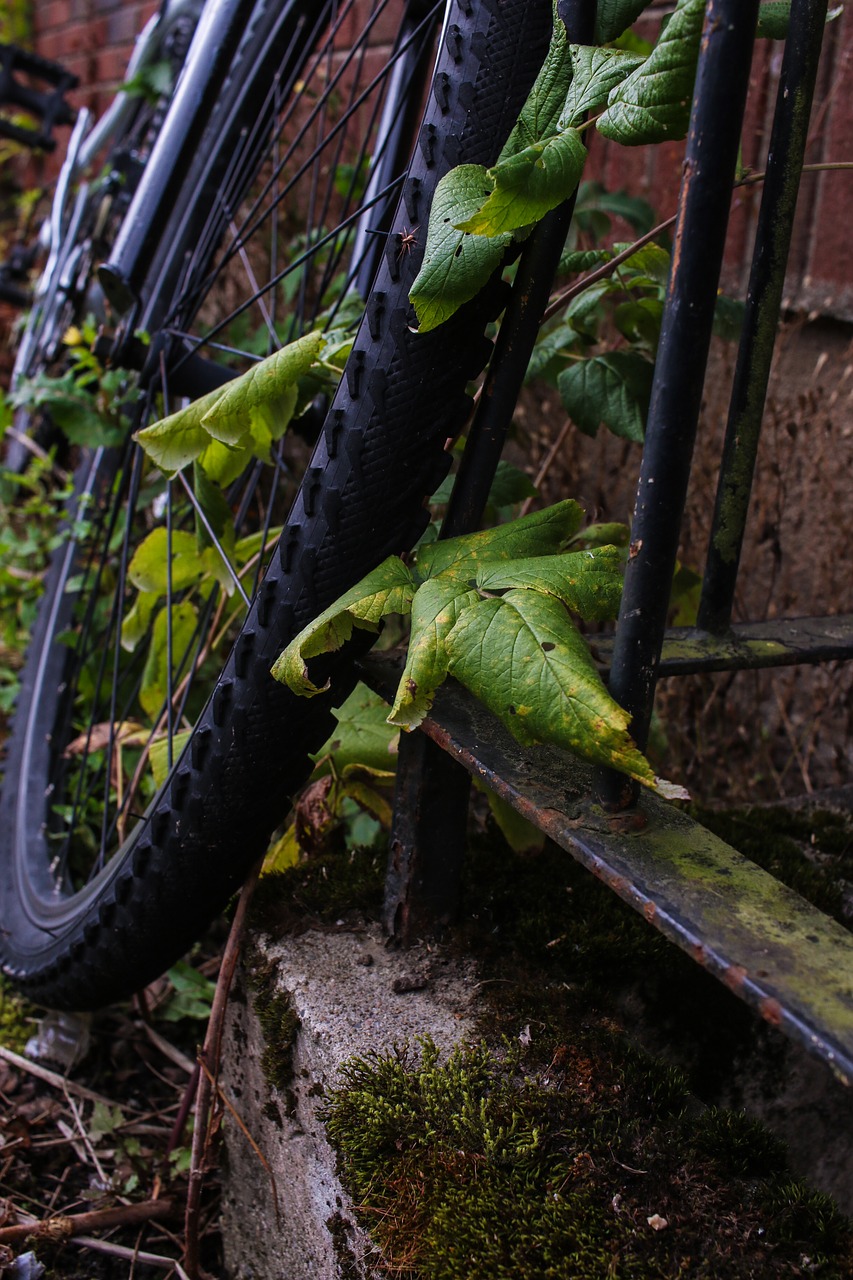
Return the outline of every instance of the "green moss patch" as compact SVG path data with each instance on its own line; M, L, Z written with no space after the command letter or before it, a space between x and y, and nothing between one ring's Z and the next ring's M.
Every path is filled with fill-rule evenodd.
M601 1057L600 1028L592 1039L583 1031L556 1051L546 1066L532 1047L460 1047L443 1063L433 1042L424 1039L418 1055L409 1050L350 1062L328 1108L327 1127L361 1218L380 1247L388 1272L418 1280L586 1280L703 1277L848 1276L853 1265L853 1232L829 1200L792 1183L783 1170L779 1148L759 1125L731 1113L705 1112L699 1116L679 1075L630 1052L613 1037L610 1056Z
M694 811L695 818L721 838L783 882L825 913L848 925L850 921L844 910L843 881L853 881L853 817L829 811L801 812L785 807L750 807L742 810L720 812L701 810Z

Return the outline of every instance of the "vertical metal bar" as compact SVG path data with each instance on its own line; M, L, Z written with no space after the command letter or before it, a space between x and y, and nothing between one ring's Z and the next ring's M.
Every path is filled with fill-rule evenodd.
M431 932L455 916L458 906L470 780L466 771L420 733L401 736L383 921L387 931L404 944L418 933ZM549 295L574 209L574 196L542 221L526 244L519 263L508 308L500 330L440 535L452 537L478 528ZM593 39L597 0L562 0L559 12L573 41L588 43Z
M708 0L687 144L671 268L636 501L628 566L614 649L609 691L632 716L631 734L642 749L646 744L701 399L748 83L758 6L757 0ZM636 787L621 774L603 770L596 786L600 800L608 808L625 808L636 800Z
M774 347L816 77L827 10L827 0L794 0L779 84L746 303L746 308L733 385L714 515L698 617L699 628L719 635L729 628Z

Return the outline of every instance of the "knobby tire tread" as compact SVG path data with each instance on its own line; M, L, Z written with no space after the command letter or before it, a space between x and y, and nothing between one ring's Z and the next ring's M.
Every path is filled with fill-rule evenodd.
M307 622L389 554L410 550L428 522L425 501L446 474L451 460L445 444L459 433L471 408L465 385L485 366L491 348L483 333L502 308L506 293L498 279L434 333L416 335L407 294L418 268L432 191L438 178L456 163L494 163L545 54L552 16L549 0L461 0L450 15L437 65L440 92L431 88L424 119L385 254L349 362L279 544L232 653L189 742L159 797L149 822L140 823L71 927L54 939L44 937L28 962L24 948L0 940L4 967L33 999L53 1007L95 1008L125 995L157 976L191 945L240 885L312 766L307 754L321 746L335 724L330 710L343 702L354 684L352 657L366 645L363 635L317 666L331 682L330 691L312 699L298 698L271 678L270 668L283 647ZM18 764L12 745L0 813L0 839L6 846ZM1 861L5 904L16 896L7 848ZM31 658L15 735L22 733L32 693ZM400 252L400 234L415 225L423 230L413 252ZM41 634L34 645L35 652L52 638ZM51 608L49 583L42 618Z

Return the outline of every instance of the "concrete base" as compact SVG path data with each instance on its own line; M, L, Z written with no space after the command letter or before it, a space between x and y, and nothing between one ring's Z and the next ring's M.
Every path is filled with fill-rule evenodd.
M228 1118L225 1124L226 1162L223 1181L223 1233L230 1280L345 1280L376 1275L371 1265L372 1243L357 1223L335 1173L335 1160L319 1118L326 1094L338 1083L341 1063L355 1054L379 1053L428 1033L442 1049L477 1036L470 1013L476 986L474 967L420 948L403 953L386 950L378 928L356 933L311 932L263 947L263 967L275 966L278 990L288 992L301 1025L294 1046L292 1083L284 1093L269 1084L260 1062L265 1046L246 974L238 977L225 1037L223 1086L268 1164L267 1170L239 1127ZM278 1214L272 1185L276 1183Z

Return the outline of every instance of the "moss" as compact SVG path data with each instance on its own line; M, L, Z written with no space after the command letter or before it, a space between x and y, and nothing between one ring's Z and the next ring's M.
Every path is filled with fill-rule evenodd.
M786 807L770 808L752 808L727 812L696 810L693 815L706 827L821 910L843 923L850 923L845 917L842 881L853 880L853 825L849 816L831 812L799 813Z
M670 1071L656 1095L659 1065L627 1050L600 1058L596 1036L584 1029L546 1063L528 1047L458 1047L443 1063L433 1042L424 1039L418 1056L410 1048L349 1062L327 1108L326 1123L345 1181L390 1270L417 1280L538 1280L570 1276L583 1280L659 1277L770 1277L795 1275L804 1255L821 1259L819 1275L841 1279L853 1264L853 1230L826 1198L799 1192L778 1164L779 1150L759 1125L724 1112L706 1113L697 1122L684 1082Z
M300 933L314 927L344 922L350 925L355 918L376 918L381 908L387 852L381 841L376 846L329 850L285 871L263 876L254 895L251 910L251 928L279 935L283 933Z
M36 1010L20 997L13 993L5 979L0 976L0 1045L14 1052L23 1053L27 1041L33 1034L33 1022L38 1016Z
M289 992L278 989L276 985L275 968L271 967L265 970L256 970L252 977L255 993L255 1007L265 1044L261 1059L261 1067L268 1082L279 1091L286 1092L293 1075L293 1053L300 1024Z

